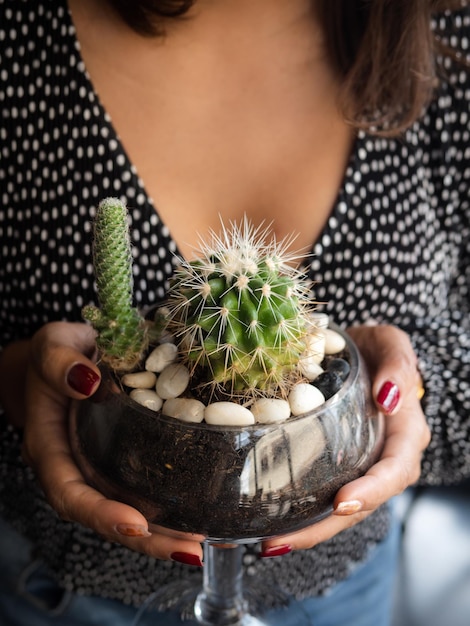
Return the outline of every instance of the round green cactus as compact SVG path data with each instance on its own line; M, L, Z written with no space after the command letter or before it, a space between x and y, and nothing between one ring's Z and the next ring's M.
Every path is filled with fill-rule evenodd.
M310 325L308 311L311 306L310 292L300 272L294 269L290 263L295 259L287 255L288 240L265 242L269 229L256 229L245 220L241 226L232 225L219 236L213 233L211 243L202 243L197 260L189 262L183 261L174 276L167 301L169 316L168 328L175 336L185 360L191 367L195 380L201 383L221 387L228 393L238 392L250 395L275 392L286 392L298 376L298 366Z
M133 288L131 247L126 206L117 198L107 198L98 205L94 223L93 259L100 307L91 305L83 307L82 316L92 324L97 331L97 344L102 360L115 370L122 371L133 369L141 359L147 345L145 324L143 318L132 305Z

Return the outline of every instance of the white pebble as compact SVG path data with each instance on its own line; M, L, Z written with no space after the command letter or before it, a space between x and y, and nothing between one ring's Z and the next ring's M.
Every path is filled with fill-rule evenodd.
M165 367L172 363L176 360L178 350L176 345L172 343L163 343L156 347L149 355L145 364L145 369L149 371L159 373L163 371Z
M288 419L291 414L290 405L286 400L273 398L260 398L253 403L250 409L255 418L256 422L265 424L282 422Z
M210 404L206 407L204 415L205 421L209 424L213 425L234 426L245 426L252 425L256 422L253 413L246 407L230 402L225 402L221 401Z
M306 348L304 354L304 356L319 364L323 361L325 353L325 330L319 330L321 329L315 331L306 337Z
M163 414L173 417L185 422L196 423L202 422L204 415L205 405L198 400L189 398L170 398L164 402L162 410Z
M324 329L328 328L329 324L329 318L328 314L319 312L313 312L311 313L310 314L310 318L316 327L319 328Z
M156 387L156 391L159 396L164 399L174 398L180 396L186 389L189 383L190 376L189 371L183 364L176 363L172 363L163 370L157 380Z
M156 382L156 377L154 373L145 371L146 372L138 372L125 374L121 379L122 384L125 386L136 389L149 389L155 386Z
M148 389L133 389L129 394L132 399L139 404L145 407L154 411L158 411L162 408L163 401L158 395L155 391Z
M325 398L319 389L307 383L298 383L291 391L289 395L288 400L292 414L296 416L304 414L316 408L325 402Z
M315 380L320 374L324 372L323 368L319 364L315 358L309 357L301 357L299 363L299 368L302 374L305 378L311 382Z
M343 336L337 332L331 329L327 329L324 331L325 337L325 354L329 355L336 354L342 351L346 346L346 342Z

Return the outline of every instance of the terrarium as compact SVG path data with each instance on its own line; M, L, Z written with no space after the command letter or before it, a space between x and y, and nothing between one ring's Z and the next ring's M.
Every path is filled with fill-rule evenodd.
M125 206L113 198L101 202L95 222L95 260L100 307L87 307L83 314L97 328L103 379L96 397L74 404L71 416L71 442L78 463L88 481L106 495L138 508L152 525L205 536L203 588L194 593L192 615L194 623L212 625L258 625L269 623L253 615L243 590L241 557L244 544L299 530L330 515L338 488L364 474L379 456L383 440L383 420L371 400L369 380L359 352L349 336L316 310L308 283L286 253L286 242L275 242L267 229L253 228L246 220L240 225L232 224L203 242L194 262L181 260L164 303L145 317L132 307L132 275L130 245Z

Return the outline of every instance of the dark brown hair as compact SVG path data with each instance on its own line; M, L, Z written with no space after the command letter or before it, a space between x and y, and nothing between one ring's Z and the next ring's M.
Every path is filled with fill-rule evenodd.
M395 134L406 128L422 114L424 108L429 101L438 82L439 69L436 61L438 52L444 52L444 46L431 29L432 17L446 10L455 10L462 7L464 3L460 1L430 0L320 0L321 16L327 36L330 56L342 80L342 106L345 117L354 125L369 130L375 128L379 134Z
M399 133L420 116L425 106L429 101L436 85L438 72L436 58L440 45L431 28L431 19L433 15L445 10L453 10L469 5L467 0L316 0L327 38L330 57L342 83L341 106L346 119L356 127L386 135ZM111 0L112 4L130 26L142 34L154 36L162 33L162 18L179 17L185 14L196 0Z

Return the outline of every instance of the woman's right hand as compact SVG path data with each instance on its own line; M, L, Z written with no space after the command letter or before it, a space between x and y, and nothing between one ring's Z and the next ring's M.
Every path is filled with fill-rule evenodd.
M68 435L68 416L70 399L82 400L96 392L100 382L100 372L93 360L95 352L95 333L90 326L80 323L52 322L41 328L31 340L26 377L23 456L25 460L35 471L49 503L63 519L77 522L92 529L109 540L161 559L170 559L189 564L201 565L202 559L202 542L205 537L167 531L149 533L147 520L140 512L128 505L109 499L87 484L73 458Z

